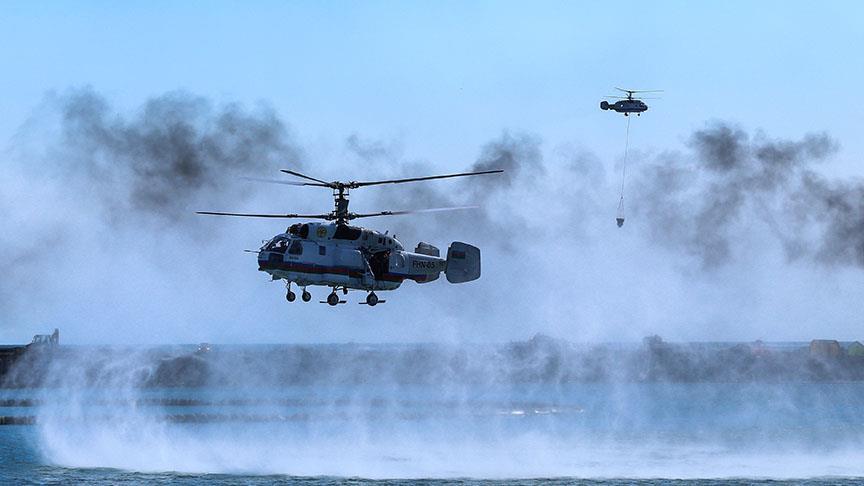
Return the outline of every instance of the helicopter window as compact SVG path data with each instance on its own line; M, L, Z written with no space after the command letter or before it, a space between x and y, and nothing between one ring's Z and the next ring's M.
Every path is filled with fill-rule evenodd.
M380 244L383 243L383 240L380 236L378 239L378 243Z
M362 233L361 229L356 227L345 225L337 225L336 229L333 236L333 239L354 240L359 239Z
M299 236L304 239L308 238L309 232L309 225L307 224L303 224L300 228L299 232Z
M283 237L277 237L270 241L266 247L265 250L273 251L281 253L284 253L287 247L287 239Z
M326 247L324 246L319 246L319 255L326 255Z
M301 242L295 240L291 245L289 249L288 250L288 254L293 255L301 255L303 252L303 247Z

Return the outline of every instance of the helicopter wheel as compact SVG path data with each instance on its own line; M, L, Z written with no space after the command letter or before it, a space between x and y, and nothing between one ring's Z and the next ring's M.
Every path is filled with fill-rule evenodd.
M328 296L326 301L330 306L334 306L338 305L339 301L339 298L335 291L332 291Z
M304 288L302 293L301 296L303 302L308 302L310 301L312 297L310 293Z
M379 303L379 299L377 296L374 292L371 292L367 295L366 300L366 304L370 306L374 306Z
M286 300L289 302L291 302L295 301L296 297L296 294L292 291L289 290L286 294Z

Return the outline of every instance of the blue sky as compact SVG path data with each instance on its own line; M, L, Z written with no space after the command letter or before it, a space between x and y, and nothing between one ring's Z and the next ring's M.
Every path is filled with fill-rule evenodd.
M735 120L750 128L764 128L775 136L796 136L810 130L828 130L843 143L846 166L864 150L856 131L855 102L864 74L859 51L864 42L864 6L857 2L777 2L762 2L450 2L235 2L5 2L0 11L0 60L3 66L0 134L7 138L48 91L89 84L123 106L134 107L147 97L180 88L218 99L270 103L307 138L340 137L357 131L372 137L402 137L408 150L443 165L459 165L475 156L476 147L504 128L531 130L552 141L577 138L596 141L598 147L613 146L619 140L614 117L598 117L597 102L616 85L667 90L637 134L644 145L669 146L692 128L714 118Z
M476 159L483 145L506 130L529 132L542 138L547 164L555 165L554 150L561 146L578 146L595 153L612 174L622 151L623 124L621 117L599 110L598 102L616 86L666 90L646 114L633 122L633 148L646 154L680 149L690 133L712 120L726 120L773 137L796 139L811 131L827 131L842 147L822 168L829 177L861 177L864 151L857 101L864 79L860 50L864 42L864 4L857 2L173 2L143 2L4 2L0 7L0 140L9 147L49 93L90 86L122 110L134 110L149 98L179 88L221 102L268 103L288 122L310 155L334 171L320 175L329 179L345 168L343 143L352 134L398 146L404 160L424 160L438 170L462 169ZM257 282L243 288L237 304L199 316L185 301L183 279L162 290L182 322L165 324L154 341L306 341L463 339L484 340L493 332L496 340L523 338L538 330L568 338L635 339L654 328L641 327L625 333L599 322L612 305L626 312L609 322L676 322L658 330L685 339L807 338L824 324L819 313L829 312L828 333L851 339L859 322L848 306L860 301L861 293L847 288L862 282L860 271L843 271L842 281L815 292L805 283L825 276L806 269L776 270L744 285L737 282L733 271L693 286L662 265L657 277L665 282L659 295L644 294L652 277L626 278L641 269L640 245L620 241L608 251L595 247L592 276L603 283L576 282L592 309L581 317L604 330L579 334L584 327L559 324L524 328L517 321L500 328L463 322L453 313L413 326L351 327L336 321L328 329L284 327L285 304L279 292L262 290L253 262L230 262L232 278ZM0 331L7 341L62 321L74 341L86 342L98 328L108 342L147 340L147 332L115 323L149 310L136 307L125 293L116 297L120 314L101 313L104 305L87 306L66 294L46 310L14 316L20 324ZM755 330L742 324L720 331L709 325L735 316L719 306L702 312L669 303L678 299L698 302L750 297L754 288L783 288L758 300L741 322L775 323ZM389 302L381 317L400 320L416 305L456 296L444 286L407 290L403 304ZM208 319L241 319L252 306L250 330L208 332ZM235 234L254 233L253 242L274 232L269 225L230 223ZM820 299L813 305L784 302L784 291ZM247 242L226 240L220 254L230 260ZM603 297L634 290L627 285L641 285L630 304ZM779 322L806 313L801 329L790 331ZM493 276L506 257L485 260ZM303 318L318 319L326 309L302 310ZM542 294L544 276L527 278ZM546 311L543 318L554 321L567 312ZM493 282L474 291L495 295ZM694 330L685 323L704 322Z

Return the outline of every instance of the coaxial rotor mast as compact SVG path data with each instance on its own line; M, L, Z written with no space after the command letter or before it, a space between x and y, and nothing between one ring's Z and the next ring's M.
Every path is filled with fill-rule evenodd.
M248 217L271 218L290 218L321 219L329 221L334 221L338 224L347 224L350 220L367 217L395 215L467 209L473 206L451 207L396 211L384 211L373 213L354 213L348 211L349 199L349 190L368 186L390 184L396 184L450 178L492 174L504 172L501 170L491 170L448 174L431 176L371 181L335 181L329 182L306 175L292 170L282 169L281 172L307 180L308 182L248 178L256 181L298 186L324 187L332 189L335 206L332 212L325 214L263 214L199 211L197 214Z

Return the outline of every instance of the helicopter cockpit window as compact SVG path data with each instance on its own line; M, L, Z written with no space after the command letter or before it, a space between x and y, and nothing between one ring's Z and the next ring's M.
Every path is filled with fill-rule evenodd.
M287 238L283 237L277 237L272 240L268 244L264 250L272 251L280 253L284 253L286 251L288 244Z
M301 242L295 240L291 245L289 249L288 250L288 254L293 255L301 255L303 252L303 247Z
M355 240L359 239L363 231L359 228L347 225L337 225L336 229L332 238L335 239L351 240Z

